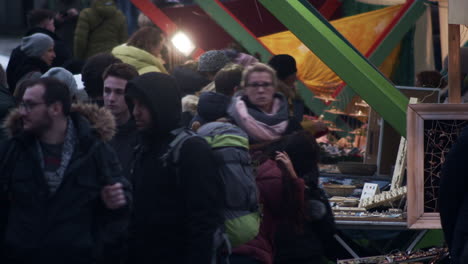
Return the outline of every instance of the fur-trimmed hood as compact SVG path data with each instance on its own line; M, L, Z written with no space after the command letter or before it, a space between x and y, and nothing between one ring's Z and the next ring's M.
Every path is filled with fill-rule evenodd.
M87 120L89 124L89 128L95 132L94 134L98 136L100 140L107 142L111 140L115 134L116 130L116 124L115 119L111 112L107 109L103 107L100 107L94 104L73 104L71 108L71 115L73 120L75 116L80 116ZM20 114L18 108L14 108L8 115L5 119L3 126L8 137L11 138L20 134L23 132L23 128ZM82 126L77 128L82 130L83 130Z

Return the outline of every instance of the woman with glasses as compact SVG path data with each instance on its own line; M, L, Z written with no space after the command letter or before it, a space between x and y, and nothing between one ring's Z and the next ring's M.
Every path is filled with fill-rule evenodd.
M270 141L279 139L282 136L293 132L302 129L299 122L289 116L288 103L284 95L277 92L277 87L278 81L274 70L268 65L261 63L257 63L246 68L243 73L241 85L242 90L239 95L235 96L231 105L228 110L228 112L238 126L245 130L249 136L251 143L257 143Z
M303 205L304 183L297 175L287 154L281 148L271 152L265 150L276 141L280 140L283 136L302 129L299 123L289 116L288 105L287 101L283 94L277 92L277 78L274 70L266 64L257 63L244 69L241 84L241 91L235 95L228 109L228 113L236 124L248 134L251 145L251 154L253 163L256 168L256 181L263 215L258 235L252 240L234 249L229 261L233 264L246 263L273 263L274 249L274 237L279 224L286 219L296 219L297 215L301 213ZM292 210L285 211L285 205Z

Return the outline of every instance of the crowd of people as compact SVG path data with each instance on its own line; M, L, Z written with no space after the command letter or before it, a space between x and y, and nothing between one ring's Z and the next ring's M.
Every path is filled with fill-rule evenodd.
M0 263L239 263L322 263L335 233L333 215L325 193L320 189L318 181L319 148L315 139L327 133L326 125L316 122L304 129L303 114L308 111L294 87L297 69L294 58L286 54L274 56L268 64L260 63L254 56L232 49L207 51L196 61L189 61L169 71L165 58L165 35L155 26L143 26L127 39L125 18L112 0L95 0L90 7L80 12L72 48L54 33L54 13L47 10L32 10L28 17L30 28L18 47L13 50L7 69L0 71L0 118L3 123L0 133ZM73 74L80 74L85 89L79 89Z

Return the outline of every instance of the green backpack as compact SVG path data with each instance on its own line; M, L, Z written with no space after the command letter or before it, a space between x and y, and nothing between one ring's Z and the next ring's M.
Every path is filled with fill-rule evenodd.
M261 215L259 206L257 189L249 152L248 136L243 130L233 124L221 122L212 122L204 125L197 131L198 135L204 137L211 146L215 156L220 174L222 177L226 192L225 200L227 205L224 210L225 222L225 231L233 248L246 243L258 236L261 219Z
M204 125L196 133L187 129L177 129L171 132L176 137L169 145L168 151L163 155L162 159L166 165L175 168L177 176L178 172L177 166L180 156L180 150L186 140L192 137L200 136L204 138L212 148L225 189L225 202L224 215L225 219L224 226L224 231L231 248L239 246L253 239L258 235L261 219L261 215L258 200L257 189L250 156L248 151L249 147L247 134L240 128L229 123L217 122L212 122Z

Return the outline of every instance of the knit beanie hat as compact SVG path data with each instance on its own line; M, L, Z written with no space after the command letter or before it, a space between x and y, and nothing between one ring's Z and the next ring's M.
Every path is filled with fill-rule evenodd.
M78 90L76 82L74 77L72 73L65 69L60 67L53 67L41 76L44 77L49 77L54 78L66 84L69 89L69 92L72 97L75 96Z
M103 52L96 54L89 58L83 67L81 72L82 76L82 80L85 87L85 90L90 98L94 98L101 97L103 93L103 85L104 87L102 76L103 73L108 66L114 63L122 63L122 61L114 56L110 53Z
M268 63L272 68L276 70L277 75L278 79L283 80L285 80L288 76L297 72L296 63L295 59L291 56L286 54L279 54L281 55L276 55L272 57L270 61Z
M220 50L212 50L206 52L200 56L198 66L198 71L203 72L216 72L223 68L226 64L230 62L230 59L226 56L224 52Z
M52 38L45 34L41 33L35 33L35 34L22 38L21 45L21 49L27 56L32 57L41 57L50 47L54 45L54 41Z
M259 60L255 57L245 53L239 53L239 55L235 58L233 62L237 64L239 64L245 67L247 67L255 63L259 62Z

